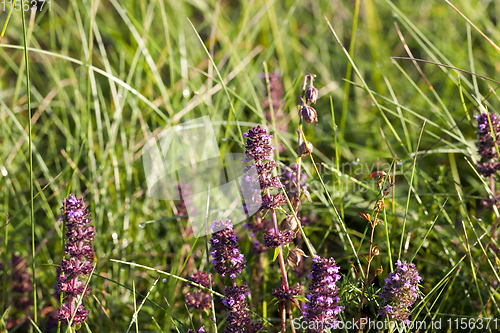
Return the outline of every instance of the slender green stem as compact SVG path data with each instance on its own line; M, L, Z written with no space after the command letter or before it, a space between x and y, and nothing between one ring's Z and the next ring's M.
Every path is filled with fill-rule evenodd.
M346 78L344 89L343 103L341 116L340 127L340 131L343 139L344 137L344 132L346 124L348 103L349 101L350 81L352 76L352 72L353 68L351 63L347 63ZM360 0L356 0L355 5L352 30L351 33L351 37L349 47L349 51L348 53L351 58L353 57L356 35L359 14Z
M210 262L209 253L210 253L208 243L208 222L209 218L210 196L210 182L208 185L207 199L205 222L205 243L207 262L208 264ZM219 331L217 329L216 314L214 302L214 298L212 294L212 292L210 292L210 297L212 316L214 331L216 333ZM209 290L212 291L212 277L209 273L208 275L209 281Z
M418 151L421 139L426 122L426 120L424 120L419 137L416 148L415 152L413 165L412 168L412 172L409 186L406 206L404 219L402 229L400 244L398 259L402 258L401 257L402 250L404 238L406 224L409 207L409 203L411 195L413 184L413 182L417 160Z
M289 288L286 268L284 260L283 253L281 245L277 247L279 252L278 257L281 271L282 275L282 282L285 292L288 292ZM275 235L279 235L279 230L276 213L275 209L272 209L271 212L272 216ZM286 315L284 315L286 308L286 303L283 303L283 308L281 309L282 315L281 331L284 333L286 332ZM268 192L267 194L268 198L270 196ZM290 318L291 322L292 324L292 318ZM293 325L291 325L291 326L293 330Z
M28 119L28 136L29 162L30 184L30 216L31 232L32 262L33 296L33 308L34 314L33 318L35 325L37 322L37 295L36 272L35 255L36 257L35 236L34 204L34 192L33 159L32 144L33 140L32 131L32 122L30 90L29 62L28 51L26 25L24 12L22 12L23 37L24 55L26 70L26 89L27 97Z
M7 27L15 4L15 2L11 2L11 7L9 12L5 23L1 33L0 36L0 44L3 39Z

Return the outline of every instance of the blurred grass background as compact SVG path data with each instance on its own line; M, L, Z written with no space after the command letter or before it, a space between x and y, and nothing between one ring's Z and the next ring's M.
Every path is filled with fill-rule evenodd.
M367 226L357 213L371 210L378 191L368 176L377 165L387 170L395 158L396 172L395 201L387 200L385 220L390 236L390 255L383 226L376 230L375 243L382 251L372 267L385 267L376 284L391 270L388 258L397 259L402 239L403 259L413 259L424 278L422 291L428 296L420 307L419 318L499 317L498 248L490 244L491 228L497 217L481 204L489 188L471 167L476 161L474 114L479 114L473 96L495 114L499 99L487 81L460 73L460 87L454 70L421 63L422 76L411 61L390 59L408 56L398 32L398 28L414 57L447 64L499 80L499 53L444 1L371 1L207 1L53 0L40 12L26 12L33 132L34 209L38 308L38 325L45 333L58 303L55 287L56 266L61 260L60 204L69 192L84 196L90 207L97 233L95 242L97 265L87 306L91 311L88 327L94 332L126 331L134 312L132 285L144 296L159 274L109 261L113 257L184 276L197 269L207 269L204 239L195 240L188 232L186 218L177 218L176 203L148 198L141 156L142 145L161 129L208 114L214 124L222 152L243 152L242 132L259 123L274 131L286 149L280 153L281 163L293 164L297 155L298 98L304 73L314 73L321 96L316 105L320 125L306 125L305 135L314 146L315 159L360 258L368 250L368 241L360 242ZM21 13L14 10L0 46L0 205L3 273L0 328L21 332L29 326L26 316L34 317L29 304L17 308L11 259L15 254L31 265L29 192L28 117ZM355 316L354 254L308 159L304 162L314 203L305 203L302 212L315 220L305 231L321 255L334 256L353 286L344 294L347 318ZM185 286L176 279L162 276L148 298L158 305L147 302L138 315L140 329L157 331L153 316L165 333L175 327L185 332L189 314L183 305ZM452 2L495 42L499 40L500 5L495 1L459 0ZM280 73L285 93L283 115L272 125L262 104L265 100L264 62L271 73ZM280 276L272 265L258 290L252 290L253 311L262 316L262 302L271 300L270 290L276 287ZM353 60L381 108L377 108L333 36L323 16L330 21ZM224 78L234 110L191 24L190 19ZM249 236L239 227L250 267L258 258L250 253ZM279 320L276 307L270 306L267 313L269 321ZM418 138L425 119L425 125L418 150L417 164L412 172ZM0 5L2 26L10 8ZM250 269L243 276L248 283L254 278ZM372 298L366 312L375 314ZM354 82L346 87L346 76Z

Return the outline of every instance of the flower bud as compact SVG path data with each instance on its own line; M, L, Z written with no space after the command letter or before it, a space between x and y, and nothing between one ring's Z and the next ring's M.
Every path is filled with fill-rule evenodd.
M306 103L315 104L317 104L316 103L318 96L318 89L311 85L306 89L305 96Z

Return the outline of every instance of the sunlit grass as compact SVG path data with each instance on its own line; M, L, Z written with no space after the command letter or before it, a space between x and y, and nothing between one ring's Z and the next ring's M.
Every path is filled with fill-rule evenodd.
M297 162L298 97L304 73L313 73L321 95L316 105L320 124L303 126L305 136L314 146L313 156L302 160L303 173L307 174L312 201L305 201L301 212L315 221L303 230L317 254L334 257L348 283L342 295L345 319L356 318L361 285L355 276L365 273L370 227L357 213L371 210L379 192L369 175L378 167L395 174L394 195L387 196L385 209L379 216L385 224L374 231L374 244L381 248L372 268L385 270L375 280L362 314L375 316L377 297L373 297L397 259L413 260L423 277L422 296L414 307L413 319L499 317L498 245L493 227L499 218L498 210L485 208L481 202L496 190L476 172L476 126L473 116L484 110L496 114L499 103L496 83L447 67L419 62L420 72L412 61L390 57L410 57L406 45L414 57L462 69L499 81L498 51L500 7L492 2L460 0L451 1L474 26L443 1L248 1L239 3L154 1L52 1L51 6L22 20L20 12L13 10L0 45L0 205L3 270L1 287L0 330L23 332L30 327L46 333L50 315L56 311L60 301L55 289L56 266L61 260L63 227L59 219L61 202L71 192L86 197L96 229L96 268L89 284L93 289L86 306L91 310L87 331L163 330L184 332L199 320L184 307L185 278L193 271L209 269L205 240L194 238L174 202L156 200L148 196L141 155L143 144L162 129L209 114L222 152L243 153L243 133L258 123L272 130L285 149L279 153L281 163L289 165ZM281 276L270 254L264 256L263 282L252 289L251 310L277 327L280 319L271 295ZM29 307L16 309L10 263L12 254L22 255L36 284ZM266 81L259 74L281 72L284 86L283 118L265 118ZM251 286L256 273L250 268L261 259L251 253L250 238L242 225L235 227L250 267L241 277ZM219 309L220 284L213 289L213 308ZM216 313L219 332L224 330L224 313ZM202 316L206 326L211 325L212 310ZM10 12L0 12L0 24L3 28ZM307 281L290 273L291 284ZM311 258L306 258L305 267L310 268Z

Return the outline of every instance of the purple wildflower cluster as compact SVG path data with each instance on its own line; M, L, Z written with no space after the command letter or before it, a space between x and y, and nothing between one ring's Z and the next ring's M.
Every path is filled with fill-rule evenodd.
M500 168L500 164L498 161L498 156L495 144L495 139L500 147L500 122L496 115L490 113L489 116L491 121L491 128L488 119L488 116L485 112L480 115L475 117L478 125L478 151L482 158L482 162L477 164L477 169L479 173L485 176L490 176L496 173ZM490 131L492 126L493 130L493 133Z
M269 248L271 248L289 244L292 242L295 237L295 232L291 230L279 231L278 231L277 235L274 229L270 229L268 235L266 232L263 236L265 245Z
M263 324L259 321L253 324L250 319L250 314L247 307L246 296L250 294L247 285L244 284L240 286L236 285L232 287L227 287L224 292L225 298L221 301L226 307L228 311L226 322L226 326L225 333L239 333L243 332L254 333L258 332L263 329Z
M229 312L226 319L227 327L225 332L242 332L244 326L248 323L250 318L245 296L249 294L248 287L246 284L240 286L226 287L224 294L225 298L221 301L225 305Z
M11 293L15 302L12 302L14 308L24 310L26 313L32 304L32 300L30 294L33 289L33 284L31 279L31 275L27 269L26 261L23 257L18 255L12 254L11 258L12 266L12 271L11 275L12 281Z
M202 290L196 290L200 287L190 283L190 287L195 290L192 293L187 291L185 298L185 303L189 308L204 310L210 308L211 304L211 299L209 293ZM202 271L198 271L190 276L189 279L190 281L209 289L210 283L210 279L214 279L210 276L209 280L209 274Z
M93 269L91 261L94 255L94 251L92 246L92 242L95 236L95 232L90 215L83 201L83 198L77 199L74 195L70 195L63 203L62 209L64 213L63 217L66 224L66 238L65 253L70 256L69 260L64 259L59 266L60 272L58 282L58 289L65 294L65 302L59 310L58 319L64 323L68 323L72 320L72 326L80 325L87 319L89 312L85 310L83 304L78 305L80 298L87 295L89 291L89 287L85 285L85 280L81 276L87 276L91 273Z
M399 260L396 263L396 267L395 271L389 274L388 278L385 279L385 285L380 296L381 298L381 304L380 315L389 317L389 319L394 319L398 321L403 321L407 322L410 313L410 309L418 297L418 283L423 280L419 275L417 269L413 263L408 264Z
M246 139L245 148L245 152L248 161L254 160L258 174L262 200L261 210L275 209L284 204L286 201L285 197L280 193L273 195L269 191L280 188L279 177L277 176L272 176L272 172L278 164L273 159L272 154L275 149L271 144L273 135L271 134L267 134L267 131L259 126L258 126L251 129L247 132L243 134ZM258 203L257 199L254 200Z
M285 92L283 86L281 78L281 74L277 73L269 73L268 77L269 79L269 85L270 95L273 107L275 113L274 117L277 119L283 115L281 105L282 107L283 97ZM270 107L268 91L266 86L265 93L265 97L262 101L262 107L268 111ZM265 83L266 78L265 73L260 73L260 77ZM266 113L266 119L269 121L273 120L270 114Z
M328 323L334 323L338 315L344 308L338 305L339 300L337 283L342 277L338 274L339 268L332 257L328 259L317 256L313 258L312 271L308 276L311 280L309 291L310 291L306 298L310 301L303 306L303 315L306 321L321 323L315 327L324 327Z
M234 233L232 224L230 220L223 221L222 219L218 221L213 221L211 228L215 230L220 230L212 235L210 241L212 252L210 253L214 259L212 261L215 270L224 278L227 274L231 279L235 279L236 275L242 272L242 270L246 267L244 255L240 253L237 242L237 238Z
M292 302L294 301L295 296L298 296L300 291L300 284L296 283L298 284L293 288L288 289L288 291L284 289L286 289L284 285L282 283L279 289L274 289L272 293L273 296L282 301L288 300Z
M189 277L189 281L194 282L192 283L198 284L206 288L209 288L210 284L210 280L214 280L213 279L212 275L206 272L202 271L198 271L194 273Z
M254 333L260 331L263 327L262 322L252 323L250 317L245 296L249 294L248 286L245 284L238 286L234 279L246 266L244 255L240 253L238 246L236 237L230 220L221 221L213 221L211 228L220 231L213 233L210 241L212 249L211 255L215 258L211 261L216 271L223 277L229 275L233 281L231 287L226 287L222 301L228 311L226 323L225 333L236 333L245 332Z

